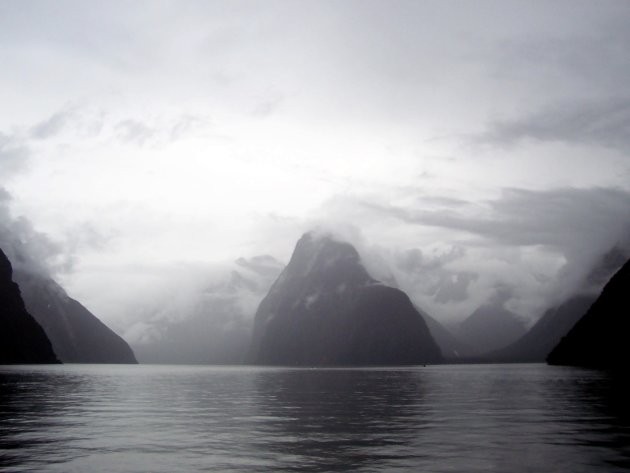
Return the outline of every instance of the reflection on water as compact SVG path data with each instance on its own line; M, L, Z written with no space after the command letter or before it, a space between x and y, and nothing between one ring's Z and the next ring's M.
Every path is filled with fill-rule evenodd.
M412 371L332 370L302 370L276 373L273 377L263 372L256 377L256 389L263 401L257 406L261 416L268 421L264 427L268 447L280 456L286 456L283 469L307 470L346 471L386 464L391 467L415 456L414 452L408 451L427 426L428 414L424 398L421 378Z
M461 472L591 472L630 471L630 417L627 402L630 394L621 382L602 372L536 365L441 366L421 368L379 369L294 369L233 367L65 365L30 367L0 367L0 471L112 471L116 472L235 471L402 471Z

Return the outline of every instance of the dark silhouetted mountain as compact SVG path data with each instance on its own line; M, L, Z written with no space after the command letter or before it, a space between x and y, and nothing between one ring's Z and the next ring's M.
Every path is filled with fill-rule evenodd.
M601 294L584 315L552 351L547 358L548 363L556 365L568 365L601 368L627 369L628 361L627 339L630 328L630 259L611 279L604 288Z
M284 268L284 264L270 256L256 256L251 258L239 258L217 283L206 286L197 294L191 294L183 306L176 304L167 310L163 307L150 308L155 315L146 322L151 326L145 332L153 336L133 343L134 350L141 363L230 364L242 363L248 348L251 337L254 314L259 303Z
M505 305L509 297L509 291L499 291L496 297L476 310L458 326L456 334L462 341L481 353L493 351L504 347L512 343L527 332L525 325L516 314L508 310Z
M15 271L16 280L20 286L27 310L43 328L51 342L54 350L61 361L65 363L137 363L133 352L127 343L104 324L77 301L69 297L63 289L52 279L37 274Z
M597 298L597 295L606 282L615 274L628 258L628 251L621 246L616 246L601 256L601 257L588 274L578 294L568 299L561 304L546 311L542 317L533 325L529 331L515 342L497 351L487 354L486 360L496 362L543 362L552 350L587 311Z
M378 365L435 363L441 361L441 354L422 317L414 307L406 294L399 290L386 286L372 278L361 264L359 255L353 246L330 237L308 233L300 238L288 265L262 301L255 316L253 336L247 361L258 364L290 365Z
M597 297L589 295L580 295L571 298L558 306L550 309L532 326L530 330L515 342L486 356L489 361L502 362L544 362L547 356L560 340L586 312Z
M478 354L475 350L460 340L438 321L421 310L416 307L424 319L432 336L440 348L442 355L446 361L455 361L471 357Z
M58 363L50 341L42 328L26 310L18 285L12 280L13 270L10 262L2 250L0 248L0 364L53 363Z

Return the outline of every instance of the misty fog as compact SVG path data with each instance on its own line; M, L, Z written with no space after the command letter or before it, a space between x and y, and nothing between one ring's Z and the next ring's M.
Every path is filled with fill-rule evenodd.
M184 9L167 2L152 6L149 17L142 6L115 2L93 8L73 1L58 4L6 2L0 16L0 59L10 73L0 73L0 87L4 113L0 118L0 245L18 269L51 277L148 358L158 340L209 337L213 340L202 354L191 347L186 359L231 358L248 335L256 308L304 232L321 228L356 246L370 275L407 293L417 307L456 332L470 315L501 300L499 309L527 329L546 312L580 293L596 294L620 262L601 266L611 250L627 257L630 246L630 170L628 166L629 64L624 46L629 40L627 7L610 2L605 9L588 2L559 2L557 9L541 4L522 9L502 2L451 7L439 2L339 2L318 4L189 2ZM268 254L269 271L245 264Z

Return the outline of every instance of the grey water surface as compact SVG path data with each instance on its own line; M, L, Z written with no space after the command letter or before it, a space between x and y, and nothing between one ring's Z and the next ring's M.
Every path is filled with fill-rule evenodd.
M603 372L542 365L469 365L402 368L318 369L142 365L138 366L93 365L62 365L54 366L0 366L0 472L48 471L68 472L313 471L520 472L605 472L630 471L630 421L627 391L620 381Z

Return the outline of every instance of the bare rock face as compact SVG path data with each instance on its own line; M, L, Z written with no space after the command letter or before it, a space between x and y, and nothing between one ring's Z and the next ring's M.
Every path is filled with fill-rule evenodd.
M601 294L584 315L552 351L547 358L547 363L555 365L566 365L627 370L629 357L628 358L627 339L630 328L630 264L630 260L608 281Z
M26 310L18 285L12 280L13 272L11 264L2 250L0 250L0 364L59 363L50 342L42 328Z
M435 363L441 361L441 354L422 317L414 307L406 294L399 290L386 286L372 278L361 264L359 255L352 245L338 241L327 235L323 236L307 233L299 240L289 263L261 303L255 316L254 331L247 359L249 363L277 365L383 365Z
M137 363L134 353L126 342L77 301L68 296L64 289L51 279L40 275L16 271L15 277L21 288L26 308L41 326L52 343L53 349L61 361L65 363Z

